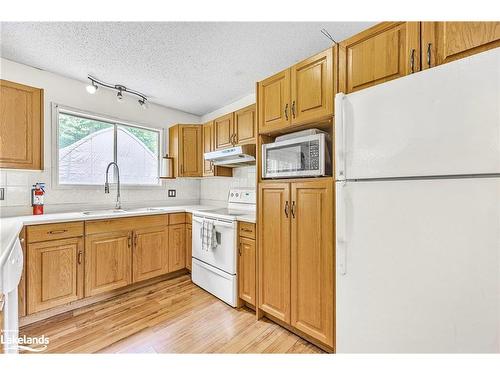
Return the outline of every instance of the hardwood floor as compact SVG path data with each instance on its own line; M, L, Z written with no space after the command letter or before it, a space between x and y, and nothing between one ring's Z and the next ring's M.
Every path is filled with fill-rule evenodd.
M53 317L21 328L20 334L34 337L44 335L49 338L50 342L45 353L323 353L320 349L281 327L265 319L257 322L254 311L243 309L234 309L224 303L192 283L188 274L174 279L168 280L127 293L102 302Z

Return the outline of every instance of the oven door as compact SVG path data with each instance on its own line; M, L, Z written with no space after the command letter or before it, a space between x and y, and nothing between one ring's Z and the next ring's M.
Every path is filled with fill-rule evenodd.
M192 229L192 257L230 274L236 275L236 226L235 222L218 219L213 219L205 218L205 220L209 220L214 222L216 231L217 246L213 250L205 251L202 248L202 225L204 218L199 216L193 216Z
M322 176L326 174L325 165L325 160L330 158L326 154L328 151L325 146L325 134L319 134L262 145L262 178L278 178L301 177Z

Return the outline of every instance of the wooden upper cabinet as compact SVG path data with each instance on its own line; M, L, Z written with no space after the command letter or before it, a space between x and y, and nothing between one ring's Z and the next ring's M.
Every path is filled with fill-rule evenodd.
M133 261L132 265L133 271L133 282L145 280L164 274L168 272L168 226L161 226L144 229L139 229L134 231L133 256Z
M339 73L338 84L340 92L349 93L401 77L420 70L420 22L383 22L339 43Z
M334 254L333 235L334 231L333 206L333 179L323 179L315 181L291 183L291 325L314 338L328 345L333 347L334 329Z
M54 307L72 302L77 300L83 298L83 270L83 237L69 239L49 241L28 244L27 255L27 313L31 314Z
M255 104L251 105L234 112L234 122L235 144L255 143L256 133L256 121Z
M295 65L291 69L291 102L290 107L292 124L300 124L326 117L333 115L333 49L330 48Z
M0 168L28 169L39 170L43 170L43 133L44 127L43 108L44 102L42 89L32 87L4 80L0 80Z
M234 130L234 118L233 113L229 113L214 120L215 138L215 148L220 149L230 147L235 144L234 137L235 137Z
M258 111L259 133L265 133L285 127L291 124L290 91L290 69L287 69L258 83Z
M185 268L186 264L186 245L185 224L177 224L169 226L169 234L168 265L168 271L171 272L179 270Z
M258 192L258 218L259 234L258 251L259 303L259 308L286 323L290 323L290 210L289 183L280 183L270 182L260 184Z
M203 149L202 138L202 126L198 125L193 125L179 124L169 128L169 155L174 158L174 176L179 177L201 177L203 172L203 157L202 153Z
M500 22L422 22L422 69L426 69L494 48L500 47Z
M202 129L203 137L203 154L209 152L214 151L214 142L213 125L213 121L203 124L203 131ZM203 159L203 176L214 176L214 166L212 162Z
M202 176L202 165L201 161L202 145L201 126L197 125L183 125L180 129L181 138L180 147L180 154L182 155L181 162L181 172L183 177L198 177Z
M129 231L116 232L90 235L86 236L85 245L86 249L85 254L85 296L89 297L125 286L131 283L132 239L132 233Z
M215 143L214 124L213 120L204 124L202 129L203 137L203 151L202 155L203 163L203 177L214 176L219 176L232 177L232 168L225 167L215 166L212 162L204 160L203 154L215 150Z
M238 281L239 296L241 299L254 306L256 305L256 253L255 240L243 237L239 237L239 244Z

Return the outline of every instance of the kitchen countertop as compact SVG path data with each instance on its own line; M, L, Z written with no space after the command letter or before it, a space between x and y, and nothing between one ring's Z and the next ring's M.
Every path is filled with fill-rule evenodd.
M143 216L182 212L190 212L217 208L216 206L192 205L184 206L167 206L151 207L157 209L155 211L136 209L127 210L118 213L104 212L99 214L87 215L81 211L77 212L54 213L41 215L31 215L0 218L0 267L2 267L14 242L18 237L20 232L25 225L31 225L52 223L76 221L83 221L104 219L137 216ZM252 223L256 222L255 214L246 214L235 218L239 221L243 221ZM94 210L98 212L103 210Z

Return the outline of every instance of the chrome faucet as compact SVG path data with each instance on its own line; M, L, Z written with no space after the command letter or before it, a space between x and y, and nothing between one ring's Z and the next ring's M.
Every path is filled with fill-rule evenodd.
M117 163L115 162L110 162L107 167L106 170L106 175L105 188L104 186L105 193L109 193L110 192L108 178L108 173L111 166L112 165L116 166L117 176L117 193L116 200L115 209L121 209L120 188L120 180L119 167Z

